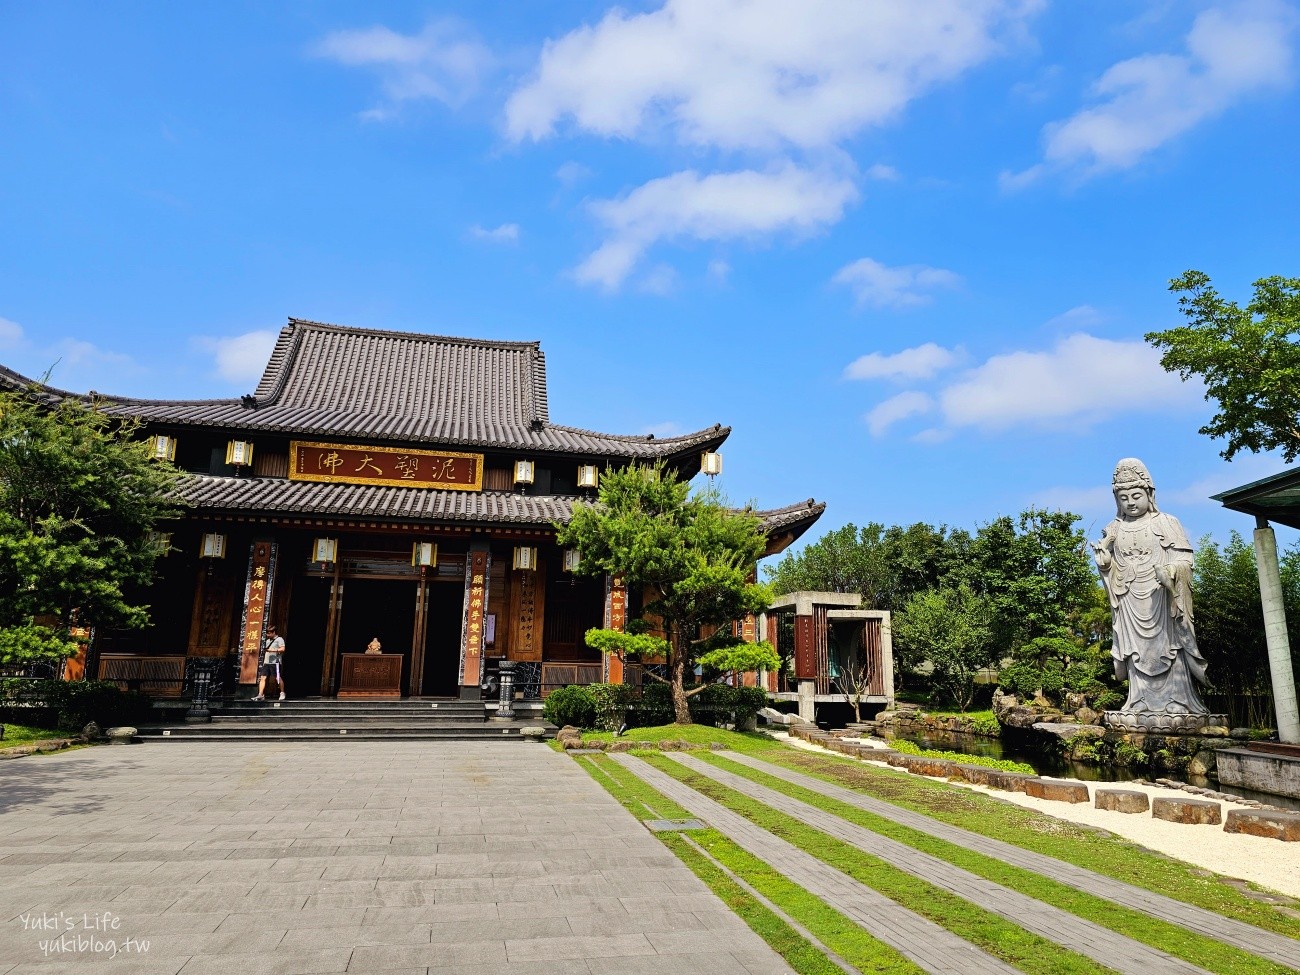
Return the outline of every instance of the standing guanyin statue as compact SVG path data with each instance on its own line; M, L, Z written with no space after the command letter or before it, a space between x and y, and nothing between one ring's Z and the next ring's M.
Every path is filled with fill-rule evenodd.
M1172 733L1193 732L1226 722L1226 716L1210 714L1198 695L1197 686L1206 684L1206 663L1196 644L1191 586L1194 552L1179 519L1156 509L1154 484L1145 464L1133 457L1118 462L1111 482L1118 516L1107 525L1100 540L1093 545L1095 560L1108 595L1113 619L1113 656L1116 678L1129 681L1128 699L1121 710L1105 712L1106 724L1115 729Z

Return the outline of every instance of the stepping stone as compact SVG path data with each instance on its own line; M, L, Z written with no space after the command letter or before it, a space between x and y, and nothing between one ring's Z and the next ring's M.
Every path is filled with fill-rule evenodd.
M1222 813L1220 804L1214 801L1168 797L1158 797L1152 800L1151 818L1177 823L1219 825L1222 821Z
M1028 782L1038 777L1022 773L1006 772L995 770L990 770L987 784L992 788L1004 791L1021 792L1026 792L1026 786Z
M1084 783L1044 778L1033 778L1025 782L1023 791L1029 796L1047 800L1074 803L1087 803L1090 799L1088 788Z
M1150 809L1150 803L1147 793L1136 790L1104 789L1097 789L1095 796L1095 808L1124 813L1145 813Z
M1300 842L1300 813L1234 809L1229 811L1224 826L1224 831L1230 833L1239 833L1277 839L1286 842Z

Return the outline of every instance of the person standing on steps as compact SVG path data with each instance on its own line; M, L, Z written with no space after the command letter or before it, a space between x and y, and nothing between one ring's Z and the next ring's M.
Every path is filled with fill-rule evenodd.
M267 638L259 676L258 693L252 700L257 701L265 701L265 687L267 679L271 674L275 675L279 691L279 700L286 700L282 671L282 660L285 648L285 642L283 637L279 636L275 625L268 625L267 630Z

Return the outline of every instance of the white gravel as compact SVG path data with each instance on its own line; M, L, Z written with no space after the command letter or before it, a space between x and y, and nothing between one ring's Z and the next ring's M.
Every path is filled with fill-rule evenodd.
M1252 882L1289 896L1300 897L1300 843L1285 843L1274 839L1224 832L1222 826L1177 824L1155 819L1148 813L1127 814L1097 809L1090 803L1067 803L1042 799L965 783L951 782L953 786L980 792L1000 800L1033 809L1054 818L1105 830L1168 856L1223 875ZM1086 782L1093 796L1097 787L1142 791L1153 797L1165 796L1200 799L1209 798L1163 787L1141 785L1135 782ZM793 746L841 757L846 757L800 739L777 735ZM1224 820L1229 809L1250 807L1221 801ZM874 739L863 739L864 743L883 748L888 746L886 742ZM870 762L888 767L884 762Z

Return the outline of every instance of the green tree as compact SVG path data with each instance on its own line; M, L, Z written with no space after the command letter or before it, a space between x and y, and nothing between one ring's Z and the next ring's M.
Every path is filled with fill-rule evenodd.
M0 663L56 662L77 651L68 631L73 626L136 628L148 623L147 607L131 604L124 595L124 587L150 582L156 552L147 535L160 520L176 515L175 488L179 474L171 465L150 461L146 444L135 439L139 425L112 420L100 407L68 398L52 405L33 392L0 394Z
M931 684L964 711L968 709L974 695L974 677L978 670L991 664L996 655L991 625L993 610L990 600L963 582L914 594L893 624L895 637L933 665Z
M808 590L862 594L865 606L899 612L913 594L937 586L960 559L971 541L966 533L920 523L905 527L872 523L861 529L851 523L830 533L796 553L787 553L775 567L764 567L769 583L780 593Z
M1166 370L1177 373L1185 380L1198 376L1206 385L1206 399L1216 401L1219 411L1199 432L1228 442L1221 455L1228 460L1244 449L1254 452L1279 449L1288 464L1300 456L1300 344L1300 278L1266 277L1254 282L1254 299L1244 308L1225 300L1212 288L1207 274L1192 269L1171 281L1169 290L1182 295L1177 301L1188 325L1146 334L1145 340L1163 351L1161 363Z
M640 618L629 622L627 634L609 630L589 630L587 643L605 652L667 656L675 717L679 724L691 724L688 699L708 685L686 690L686 673L698 664L711 671L774 669L780 662L769 643L750 643L732 634L730 624L750 613L762 612L772 600L770 587L751 581L755 564L767 547L760 520L748 511L731 511L712 491L691 495L689 485L663 466L634 466L604 474L596 503L576 505L570 522L557 526L559 543L580 550L579 573L621 575L629 586L640 588L647 597ZM653 637L650 629L661 629L665 638Z
M1267 646L1262 625L1262 606L1253 547L1234 531L1222 548L1208 534L1198 542L1192 582L1197 642L1207 662L1207 674L1214 690L1230 697L1229 710L1255 727L1265 727L1273 722L1266 710L1255 706L1270 697L1272 688ZM1284 600L1294 662L1300 670L1300 550L1293 546L1284 552L1281 561ZM1250 705L1244 709L1234 707L1233 702L1244 698Z
M1084 623L1088 609L1095 608L1098 586L1082 530L1076 527L1079 517L1071 513L1028 508L1017 517L1003 516L979 527L958 577L990 604L990 627L995 648L1000 655L1015 655L1020 648L1040 638L1068 638L1073 627Z

